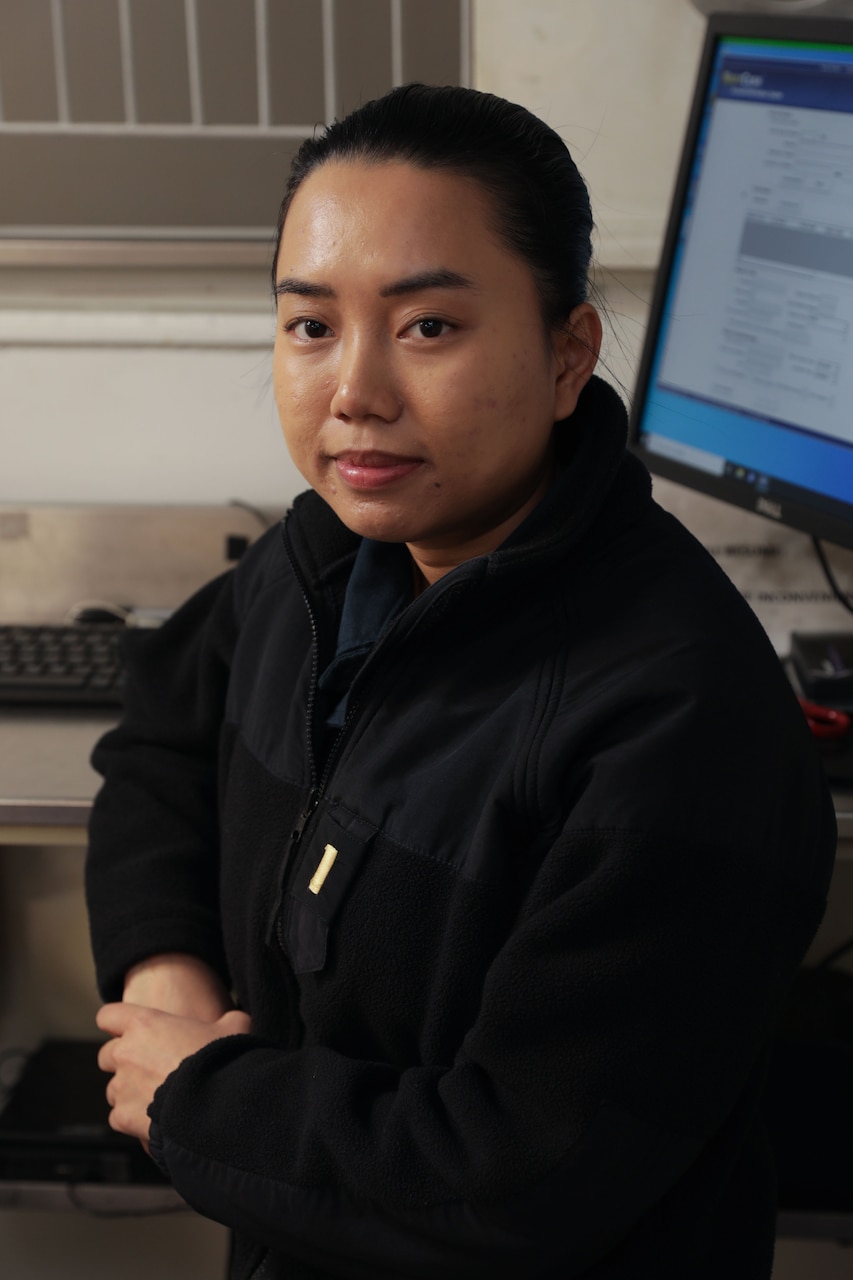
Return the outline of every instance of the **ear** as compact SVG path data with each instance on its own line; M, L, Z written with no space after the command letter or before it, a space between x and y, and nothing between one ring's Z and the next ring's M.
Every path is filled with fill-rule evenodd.
M597 362L602 339L602 323L597 310L588 301L580 304L573 310L565 327L555 332L552 339L555 358L556 375L554 408L556 422L568 417L575 411L580 394L594 371Z

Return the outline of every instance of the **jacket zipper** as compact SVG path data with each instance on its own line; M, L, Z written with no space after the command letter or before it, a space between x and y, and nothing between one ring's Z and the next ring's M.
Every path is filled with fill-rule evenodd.
M312 665L306 709L306 741L311 786L305 805L291 831L281 866L275 904L268 931L268 942L274 933L280 949L286 954L283 932L283 903L288 870L293 866L304 833L319 805L340 752L341 745L357 708L350 702L344 722L334 742L323 771L322 777L318 780L313 744L313 722L319 673L319 638L316 619L302 573L294 555L287 534L285 521L281 530L287 557L299 587L308 616L312 635Z
M282 540L286 554L303 599L309 620L312 636L312 665L306 709L306 745L308 758L310 785L309 794L304 807L290 833L286 849L280 867L275 903L267 928L267 944L271 942L274 933L281 950L285 950L282 931L282 923L285 877L297 851L304 831L319 803L320 791L317 782L317 772L313 746L313 714L318 680L319 652L319 638L315 616L302 574L292 551L284 520L280 527Z
M312 787L306 805L292 829L280 872L278 890L271 923L274 927L275 936L281 950L286 951L283 934L283 905L285 880L288 868L292 865L304 831L320 802L321 792L318 787Z
M357 712L357 703L348 706L344 722L337 735L319 783L312 787L304 808L292 830L282 868L274 916L276 938L282 951L287 952L283 935L283 904L285 880L288 868L293 865L304 832L320 803L325 791L348 729Z
M312 634L312 668L306 710L306 732L311 788L303 810L292 829L280 872L279 884L269 935L274 931L280 949L287 954L283 934L283 902L288 869L292 867L304 833L319 805L341 753L350 729L362 703L351 696L358 684L363 685L364 666L358 674L350 692L345 718L329 753L322 775L318 781L313 746L313 717L319 673L319 639L315 616L300 568L297 563L283 523L282 537L288 559L301 592L308 615ZM366 665L372 665L377 652L386 645L390 636L389 632L368 657Z

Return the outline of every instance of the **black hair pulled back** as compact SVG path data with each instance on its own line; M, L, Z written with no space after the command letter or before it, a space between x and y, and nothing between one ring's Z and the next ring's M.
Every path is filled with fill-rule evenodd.
M494 212L494 228L510 252L527 262L535 279L546 323L550 328L564 325L573 309L587 298L593 222L587 189L562 138L525 108L490 94L458 86L440 87L411 83L367 103L303 143L294 158L278 218L273 275L283 228L293 197L308 174L329 161L405 162L424 169L440 169L475 179L489 196Z

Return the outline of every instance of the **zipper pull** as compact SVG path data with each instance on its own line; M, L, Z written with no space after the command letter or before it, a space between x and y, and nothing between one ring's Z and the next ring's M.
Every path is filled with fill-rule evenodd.
M296 823L291 833L288 854L288 861L300 842L304 829L316 809L319 802L319 788L313 787L310 793L305 808Z
M282 940L280 936L280 918L284 894L284 886L287 870L299 845L305 828L319 804L320 790L315 786L311 790L303 810L291 831L288 844L281 867L278 889L275 904L269 920L266 939L268 946L276 936L281 945Z

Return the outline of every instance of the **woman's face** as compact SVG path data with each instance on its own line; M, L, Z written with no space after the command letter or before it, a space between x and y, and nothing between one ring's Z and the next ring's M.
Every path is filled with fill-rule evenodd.
M467 558L492 550L516 527L544 493L550 478L552 425L572 412L594 365L601 330L595 311L585 303L573 313L571 334L547 334L531 270L502 244L490 226L488 198L475 181L443 171L428 171L403 163L330 162L314 171L296 192L285 223L277 261L278 320L274 359L275 396L286 440L296 466L346 525L362 536L406 543L429 582Z

